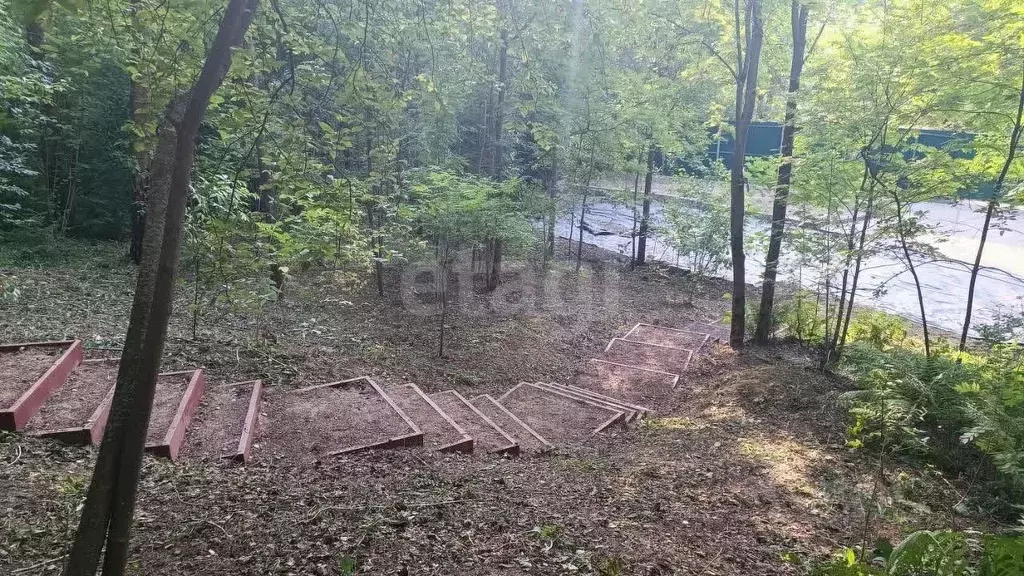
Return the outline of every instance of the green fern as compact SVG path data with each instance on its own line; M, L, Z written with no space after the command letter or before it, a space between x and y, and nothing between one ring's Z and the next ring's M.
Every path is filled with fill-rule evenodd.
M810 571L811 576L1021 576L1024 572L1024 536L1014 536L948 531L933 531L923 530L911 534L894 547L883 542L876 547L876 552L869 560L859 559L853 549L845 549L831 560L814 566Z
M949 531L920 531L912 534L905 539L894 549L887 562L887 574L891 576L917 576L923 571L934 576L963 576L967 574L967 543L963 534Z
M1016 536L1015 537L994 535L985 535L984 541L985 554L982 561L980 576L1019 576L1024 574L1024 537Z

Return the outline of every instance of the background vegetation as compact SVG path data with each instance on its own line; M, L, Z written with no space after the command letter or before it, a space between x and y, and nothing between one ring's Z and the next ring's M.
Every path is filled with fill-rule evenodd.
M975 327L986 340L969 343L974 290L987 235L1013 224L1014 208L1024 200L1024 165L1018 157L1024 107L1024 5L1015 0L819 2L694 2L683 0L525 2L469 0L274 0L258 11L202 121L191 177L180 277L192 295L193 336L212 311L227 307L261 317L264 305L279 298L294 271L323 270L388 291L386 269L411 261L432 263L439 318L438 354L444 356L449 274L468 260L485 293L500 285L504 262L535 249L553 260L558 227L579 233L575 269L579 270L589 206L597 196L626 206L635 217L629 248L633 265L649 264L647 236L660 235L679 252L687 289L733 265L733 346L742 347L748 325L759 341L790 337L818 353L821 367L848 375L859 388L843 397L851 411L850 443L887 459L918 459L972 474L987 487L988 500L971 503L997 518L1012 521L1024 494L1024 365L1012 331L1022 325L1018 311L1007 312L995 326ZM174 103L198 78L226 8L218 1L124 0L46 3L0 0L0 240L23 261L59 255L68 239L123 241L139 261L162 122ZM950 340L930 326L920 265L935 254L935 235L914 210L922 200L954 201L980 192L988 203L961 335ZM774 274L767 275L759 308L744 302L743 246L768 244L768 237L742 237L745 191L758 184L771 190L776 247L768 267L817 280L776 296ZM913 277L919 306L914 325L857 308L866 303L857 288L866 256L892 253ZM746 163L742 152L748 121L784 119L791 141L779 157ZM652 179L658 172L677 178L680 194L710 207L668 209L660 229L651 217ZM730 200L722 196L727 170L706 156L714 134L727 134L736 143ZM948 532L927 541L951 554L970 548L970 539ZM925 128L940 128L964 135L938 147L921 143ZM846 567L871 571L864 542ZM18 299L17 283L0 278L0 299ZM608 192L601 179L624 175L634 184ZM1003 540L983 539L986 551L1003 546Z

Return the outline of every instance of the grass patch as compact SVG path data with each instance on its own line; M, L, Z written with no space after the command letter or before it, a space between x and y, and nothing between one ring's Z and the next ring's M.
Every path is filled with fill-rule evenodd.
M563 458L561 459L553 460L553 462L557 468L568 471L577 472L592 472L598 469L597 463L594 460L582 458Z
M658 431L669 430L699 430L705 428L706 424L697 421L690 418L680 417L649 417L644 420L642 424L645 429Z

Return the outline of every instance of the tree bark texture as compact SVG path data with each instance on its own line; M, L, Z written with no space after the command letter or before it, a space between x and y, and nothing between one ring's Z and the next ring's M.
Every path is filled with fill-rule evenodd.
M971 322L976 283L987 238L993 216L997 208L1007 174L1015 158L1016 151L1022 134L1022 116L1024 116L1024 69L1022 69L1021 83L1015 121L1011 136L1008 153L1002 168L995 184L992 197L988 205L976 256L972 269L969 285L964 323L959 344L959 351L963 352L965 350Z
M742 105L737 107L741 112L737 119L735 143L732 158L730 185L730 228L733 276L733 286L731 318L730 345L734 348L741 348L745 337L745 308L746 302L745 257L743 244L745 189L744 166L749 127L754 111L759 62L763 37L763 28L759 0L748 0L747 10L749 15L748 19L747 50L742 75L738 76L737 82L744 85Z
M239 44L258 5L258 0L230 0L200 74L190 92L174 98L166 111L154 161L139 276L110 414L75 538L65 569L66 576L94 576L104 546L103 575L110 576L123 575L128 557L128 547L142 457L172 304L175 271L179 258L185 210L199 128L211 96L221 84L231 64L231 48Z
M644 191L642 207L642 211L637 240L636 257L635 261L636 265L644 265L646 262L646 257L647 237L649 229L649 222L651 202L651 196L653 177L654 147L653 143L648 146L645 181L644 182Z
M763 281L761 301L754 338L755 342L767 342L773 330L773 310L777 275L785 226L792 175L794 139L796 128L797 97L805 54L808 7L795 0L792 3L792 23L793 45L787 101L780 153L781 157L777 178L770 237Z

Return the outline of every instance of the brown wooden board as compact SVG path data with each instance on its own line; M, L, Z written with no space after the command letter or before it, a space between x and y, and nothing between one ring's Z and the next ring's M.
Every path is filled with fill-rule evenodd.
M258 441L261 445L260 453L261 457L306 461L315 460L328 456L375 448L391 448L406 445L422 445L423 433L372 380L363 378L266 395L267 423Z
M637 419L645 416L652 411L646 407L630 403L624 400L605 395L592 390L572 385L565 385L558 383L546 383L546 385L555 389L563 391L572 395L578 395L584 398L600 403L604 402L609 404L614 408L629 413L633 413L630 419Z
M473 452L473 439L465 429L414 384L405 384L386 388L387 393L405 413L424 432L423 443L425 447L441 451L452 451Z
M259 396L260 381L248 381L209 387L205 392L204 397L188 431L183 449L183 456L193 458L217 461L232 460L230 461L245 460L247 450L242 440L246 427L258 414L250 411L254 395Z
M175 459L182 444L193 415L201 399L205 386L205 382L202 368L190 371L165 373L159 375L147 436L146 450L156 455Z
M490 395L481 395L472 399L472 403L515 440L519 446L521 453L538 454L550 451L554 446L543 437L515 415L510 412Z
M688 368L693 352L689 350L641 343L615 338L610 342L601 356L603 360L676 374L684 374Z
M709 342L710 336L707 332L697 332L639 323L632 328L622 339L631 341L666 346L696 351L701 349Z
M586 363L582 372L578 375L573 385L634 404L648 407L657 410L660 404L672 396L680 377L676 374L610 362L598 359L592 359Z
M519 384L498 399L502 405L549 441L557 443L569 443L585 441L595 434L624 419L624 413L559 394L527 384Z
M654 411L650 408L639 404L634 404L619 398L608 396L592 390L569 384L565 385L558 385L569 389L583 393L596 398L606 400L637 412L641 416L645 416Z
M13 431L22 429L51 394L64 383L68 375L82 361L82 346L80 341L45 342L0 345L0 429Z
M508 434L455 390L450 390L430 395L436 404L464 428L475 441L475 451L480 452L517 455L519 451L518 443Z
M53 437L72 444L94 444L99 442L105 427L118 371L118 363L112 362L87 360L78 366L70 375L64 385L59 388L30 420L24 430L31 434L46 437Z
M583 401L592 403L615 411L619 411L624 413L624 422L628 423L641 415L638 411L628 407L606 399L593 397L583 392L551 383L536 382L531 384L538 387L546 389L557 394L563 395Z

